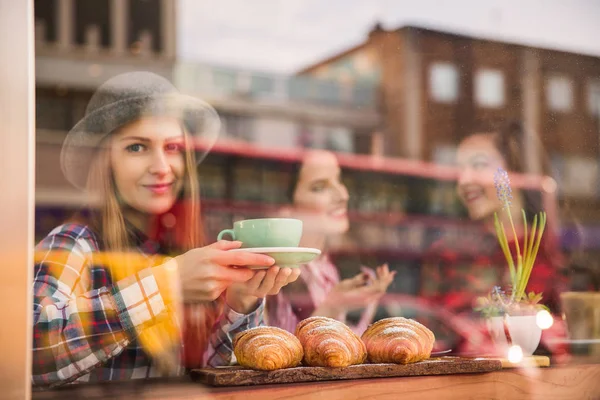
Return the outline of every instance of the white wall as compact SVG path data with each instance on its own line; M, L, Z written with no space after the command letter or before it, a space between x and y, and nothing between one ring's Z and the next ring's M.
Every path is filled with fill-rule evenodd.
M32 299L31 288L33 264L34 212L34 147L35 143L34 84L34 47L33 0L0 0L0 89L0 182L0 226L0 277L0 300L3 305L3 323L0 329L0 350L2 366L0 377L0 396L4 399L28 399L31 395L30 383L32 328Z

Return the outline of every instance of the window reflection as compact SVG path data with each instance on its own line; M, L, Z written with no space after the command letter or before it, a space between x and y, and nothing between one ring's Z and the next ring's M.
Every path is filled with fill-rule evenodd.
M300 320L313 316L327 316L344 322L359 335L373 322L394 316L419 320L436 334L435 351L448 351L454 356L509 355L505 350L527 357L526 348L499 347L488 317L477 310L477 300L501 288L510 294L510 272L494 226L494 215L505 212L495 190L494 171L507 170L513 183L512 214L517 223L500 220L524 249L525 227L519 210L526 209L530 224L535 213L546 211L549 223L526 290L544 294L540 301L549 311L536 352L559 364L573 356L592 355L596 337L593 300L600 286L597 199L600 95L598 58L409 26L389 30L377 24L360 44L328 57L307 57L313 63L286 73L250 68L242 63L198 61L174 53L180 35L189 35L176 18L175 2L155 0L101 1L35 1L37 65L36 70L36 214L37 272L49 278L37 281L36 321L51 321L60 307L90 306L82 300L91 292L116 294L118 283L141 273L147 278L172 258L217 242L219 233L246 219L291 218L303 221L301 248L316 248L321 254L315 260L291 265L298 276L273 293L261 293L260 300L247 307L244 289L237 289L244 327L227 325L225 338L213 336L215 325L230 317L227 300L230 281L217 296L201 282L203 295L191 300L185 289L164 300L160 272L146 289L156 289L169 320L160 330L152 317L137 323L109 316L105 325L120 332L112 348L101 347L103 367L131 355L146 367L160 365L155 375L184 374L184 369L235 363L231 350L235 332L263 323L293 331ZM113 379L114 375L80 359L84 367L61 364L65 343L43 342L66 332L46 336L38 324L37 350L54 344L63 350L34 356L34 383L41 385ZM98 111L89 101L107 81L127 75L128 96L143 105L129 120L120 114L126 108L106 99L114 113L91 126L88 119ZM65 171L64 140L82 119L86 129L111 138L134 126L136 141L117 149L112 142L75 142L80 163ZM109 165L91 194L85 162ZM209 140L193 136L210 118L218 116L221 126ZM178 100L171 103L152 91L155 85L175 85ZM177 108L182 100L209 104L210 111L202 115ZM80 234L89 239L83 252L91 261L59 241L77 241ZM45 370L41 365L84 370L71 375ZM102 325L97 308L80 325ZM176 132L177 143L155 142L167 131ZM141 70L153 77L149 85L135 86ZM78 271L77 283L60 281L71 270ZM167 205L152 203L174 187ZM72 170L85 176L84 183L73 186ZM195 279L191 274L174 279L185 286ZM129 177L144 159L142 178ZM120 379L143 377L141 371L128 371ZM256 270L234 268L235 273L257 276ZM120 233L128 239L124 248L114 245ZM151 193L140 201L133 187ZM198 228L198 236L190 242L190 226ZM138 92L159 101L145 104ZM223 43L246 41L241 34ZM144 176L162 177L149 183ZM53 271L52 260L63 269ZM140 333L147 328L156 335Z

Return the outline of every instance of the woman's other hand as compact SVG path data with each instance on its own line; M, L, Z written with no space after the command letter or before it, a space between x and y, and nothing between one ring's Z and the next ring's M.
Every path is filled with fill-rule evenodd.
M314 315L325 316L337 318L341 315L353 310L362 308L370 304L378 302L393 281L396 271L389 271L389 265L385 264L376 268L375 270L364 268L362 273L355 276L355 277L343 280L334 287L327 297L324 303L314 311Z
M380 298L385 294L388 288L393 281L397 271L390 271L387 263L376 268L375 272L375 276L371 283L377 290Z
M262 270L254 271L254 276L248 281L233 284L227 289L226 296L227 304L235 311L243 314L247 314L255 309L260 299L268 295L274 295L278 294L282 287L297 280L300 274L300 268L281 268L278 266L272 266L267 270Z

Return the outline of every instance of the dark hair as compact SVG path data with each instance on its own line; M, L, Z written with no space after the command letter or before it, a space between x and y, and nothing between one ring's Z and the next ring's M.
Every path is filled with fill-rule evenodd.
M511 121L507 123L483 126L466 135L463 139L479 134L484 135L490 135L496 148L499 152L505 161L508 171L519 173L527 173L525 162L527 156L524 145L525 135L520 121ZM542 211L542 200L540 191L522 190L524 204L523 205L528 217L532 217L536 214ZM549 172L549 163L545 156L545 152L541 151L540 154L544 156L542 160L542 170L545 174Z
M520 121L511 121L500 125L483 127L466 135L463 139L477 134L490 135L496 148L504 159L508 170L518 173L527 173L525 162L528 156L524 145L525 135ZM561 280L566 268L571 267L572 259L566 259L562 253L561 246L557 244L557 238L548 238L543 244L540 253L556 268L557 282ZM522 190L524 204L523 206L528 218L532 219L534 215L543 210L542 203L542 192L535 190ZM541 172L546 175L550 175L551 165L548 154L545 150L539 138L534 137L539 153L541 164ZM555 288L545 295L550 297L549 301L553 311L560 308L557 290L561 284L557 284ZM561 204L561 208L569 214L568 206ZM574 225L579 226L577 219L573 218Z
M300 176L300 171L303 165L303 161L294 161L289 165L290 177L286 190L286 201L289 205L294 203L294 196Z
M524 162L526 156L524 146L524 133L521 124L517 122L511 122L494 131L490 132L493 136L496 147L504 158L507 164L507 168L512 171L522 173L526 172Z

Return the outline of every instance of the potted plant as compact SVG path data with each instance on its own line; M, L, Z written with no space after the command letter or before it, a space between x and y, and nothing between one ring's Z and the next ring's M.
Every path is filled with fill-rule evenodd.
M509 234L495 212L494 221L496 235L508 265L510 276L510 286L505 289L497 285L487 297L478 298L476 309L487 319L489 331L495 343L504 356L508 354L513 359L533 354L539 344L542 330L537 322L538 312L547 308L541 304L542 293L526 292L527 285L533 269L546 224L546 215L544 211L534 216L532 224L529 225L525 211L521 210L524 231L522 247L519 241L510 209L512 194L508 173L499 167L494 179L498 197L503 205L502 211L506 212L510 226ZM509 235L512 234L516 254L515 258L508 240ZM510 351L520 353L511 355Z

